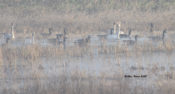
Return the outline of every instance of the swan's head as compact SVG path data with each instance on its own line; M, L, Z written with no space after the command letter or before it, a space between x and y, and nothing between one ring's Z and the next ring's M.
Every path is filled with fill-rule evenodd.
M121 25L121 22L118 22L118 26L120 29Z

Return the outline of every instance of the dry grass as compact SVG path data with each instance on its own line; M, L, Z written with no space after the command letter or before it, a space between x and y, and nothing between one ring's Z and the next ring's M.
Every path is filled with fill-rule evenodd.
M7 67L6 71L7 70L12 71L14 64L20 65L21 64L30 67L30 70L26 70L25 67L21 70L17 66L16 69L15 75L12 76L13 80L12 85L15 87L8 87L10 88L5 87L1 88L0 92L4 94L12 93L23 94L21 93L30 94L83 94L118 94L143 93L149 94L154 91L154 94L158 94L158 90L151 88L146 88L138 85L133 88L130 87L128 83L132 83L132 80L125 79L124 80L122 70L120 74L118 72L113 75L111 75L105 72L99 74L98 76L94 73L89 73L86 71L82 71L78 69L67 72L67 65L63 62L58 62L64 65L63 67L58 67L63 70L59 76L50 77L45 71L45 67L41 64L39 60L43 58L56 58L59 60L67 58L68 59L73 57L74 58L78 57L79 58L83 58L83 56L89 56L94 57L94 49L98 49L98 54L103 54L107 55L111 54L117 57L118 62L120 62L120 55L122 54L125 56L140 55L145 53L164 52L170 52L174 50L174 45L168 42L165 44L161 44L158 46L154 46L150 43L146 43L145 45L136 45L130 48L126 45L121 46L117 45L113 46L106 46L84 47L75 46L64 49L57 47L45 47L38 45L31 45L19 47L13 47L9 45L6 45L1 48L2 49L3 61L5 65L12 65ZM173 92L174 87L172 86L165 88L168 82L164 83L161 80L159 83L155 83L155 86L162 90L162 92ZM172 73L166 73L162 74L162 78L173 80L174 78ZM152 74L156 74L159 67L156 65L150 69ZM24 87L20 88L17 86L20 84L16 83L16 80L24 84ZM4 77L9 77L8 72L4 72ZM24 62L32 63L32 69L28 64L24 64ZM17 80L18 76L24 79L22 80ZM21 71L25 74L24 76L20 75ZM140 69L141 67L136 66ZM26 71L28 72L26 75ZM5 68L5 66L2 67Z
M144 43L143 45L139 45L135 44L134 46L121 45L123 46L118 45L108 46L105 45L101 46L95 46L89 47L91 46L82 47L76 46L68 47L65 49L57 47L45 47L38 45L31 45L20 47L12 47L7 45L2 47L3 52L2 50L3 58L1 54L2 61L4 57L5 59L4 63L5 62L17 62L14 60L20 59L31 62L34 61L38 60L43 57L46 58L52 57L56 57L59 59L63 58L64 57L78 57L89 56L94 57L94 49L97 49L97 53L100 54L106 54L104 55L111 54L117 56L121 54L123 54L127 56L130 56L134 54L136 55L140 55L146 53L161 52L165 52L169 54L171 54L174 50L174 44L173 44L169 41L164 44L163 43L156 46L154 44L150 43Z
M154 23L153 31L161 31L165 29L170 30L170 31L175 29L174 26L175 23L173 19L174 19L174 11L154 12L141 12L129 11L123 10L122 12L120 11L104 11L96 14L90 15L81 12L75 13L60 14L52 12L53 13L45 14L41 15L43 16L39 16L28 18L22 18L24 19L13 17L14 16L10 17L8 15L1 19L0 18L0 22L1 32L10 32L10 25L11 21L16 23L16 27L15 28L18 34L21 32L25 32L26 33L31 34L31 32L43 33L48 31L48 28L52 27L55 33L62 33L64 28L66 28L69 37L71 37L79 35L83 36L86 35L91 34L108 33L114 22L122 21L121 22L122 26L121 27L122 31L127 32L129 28L130 29L137 32L133 32L133 34L137 33L139 35L144 35L149 32L150 28L150 23ZM24 37L28 37L30 36L26 36Z
M167 53L167 55L171 55L175 48L174 44L168 40L164 43L160 43L156 46L152 43L146 42L142 45L136 43L134 46L122 45L107 46L104 42L102 46L85 46L83 47L75 46L64 49L60 47L54 47L50 46L44 47L37 44L19 47L15 47L8 45L3 45L0 49L0 53L1 73L0 82L2 86L0 89L0 93L5 94L143 94L174 94L174 68L170 66L171 72L167 72L160 75L157 72L166 70L164 65L160 67L156 64L150 69L140 65L131 67L133 71L150 70L149 78L151 74L161 78L151 84L157 88L151 86L146 88L143 86L138 85L134 86L129 86L137 79L126 79L122 76L124 75L122 68L122 55L127 61L127 57L138 56L148 53L152 54L153 53L160 52ZM46 6L41 5L37 6L37 3L34 7L26 6L19 6L21 7L13 6L0 9L1 14L0 23L1 33L7 32L10 33L10 26L11 22L15 22L16 37L19 39L31 38L32 32L36 32L36 39L52 39L56 37L55 34L62 33L65 27L68 39L83 38L89 35L107 34L110 29L112 28L113 22L122 22L121 30L127 33L128 29L132 29L132 36L137 35L141 37L153 35L160 36L162 30L166 29L169 31L175 30L175 21L174 17L175 13L173 7L174 2L171 6L165 5L168 3L162 3L157 9L151 9L156 4L153 0L149 3L137 2L138 0L133 1L131 6L127 5L121 8L117 8L121 5L127 4L128 0L121 2L116 6L115 2L108 6L106 6L106 0L101 0L95 0L97 5L93 8L94 4L88 4L84 6L86 10L82 10L80 6L73 6L69 5L71 0L65 0L70 2L63 9L67 12L58 12L61 6L58 5L54 6L54 11ZM113 74L106 72L102 72L98 75L87 71L82 71L77 68L68 72L67 67L72 59L82 60L82 58L88 56L92 59L98 59L95 55L113 55L116 59L111 71L117 72ZM53 35L46 38L41 35L41 33L48 33L48 28L53 28ZM149 33L150 27L150 23L154 23L153 33ZM43 60L51 60L46 64L41 60ZM54 71L49 65L56 66ZM14 4L25 0L16 0ZM168 32L169 36L175 33L173 32ZM4 4L0 4L2 8ZM130 9L129 7L136 5ZM110 64L113 62L109 60ZM94 3L94 0L90 1ZM105 9L99 9L103 7ZM57 59L55 61L51 59ZM66 62L63 60L69 60ZM141 62L139 59L137 62ZM54 3L50 0L49 2ZM100 4L101 1L104 3ZM163 8L159 7L164 6Z

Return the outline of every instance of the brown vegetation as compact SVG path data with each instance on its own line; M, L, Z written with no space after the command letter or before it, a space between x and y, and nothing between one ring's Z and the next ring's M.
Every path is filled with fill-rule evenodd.
M126 44L107 45L107 41L103 40L101 44L97 46L91 45L79 46L75 45L64 48L58 45L44 46L37 44L37 42L29 45L16 46L9 44L0 45L0 94L168 94L174 94L175 90L174 81L175 80L174 73L175 69L173 65L168 65L174 61L169 61L169 59L174 52L175 46L173 41L174 37L175 13L174 9L175 7L175 0L0 0L0 37L2 37L4 33L10 33L10 25L13 21L16 25L15 28L16 40L20 40L24 41L26 38L31 39L32 37L32 32L36 32L35 39L38 40L43 39L52 40L56 39L56 34L63 34L65 29L67 33L66 37L70 40L80 38L84 38L90 35L107 34L112 27L113 22L121 22L121 30L127 33L131 28L132 32L131 37L137 35L141 38L153 35L157 36L161 36L163 30L167 29L168 38L164 42L159 40L159 43L153 43L151 40L147 42L143 41L142 44L136 43L131 46L125 45ZM98 73L92 69L84 70L76 66L75 70L68 67L78 63L82 64L89 59L96 60L98 61L94 63L102 64L105 63L104 69ZM152 57L154 53L165 53L168 58L164 57L158 61L166 59L164 63L167 65L158 65L158 63L152 64L152 60L144 60L151 65L145 66L141 63L144 61L137 58L146 54ZM136 76L135 72L141 75L146 75L146 77L142 79L136 78L124 78L125 73L124 70L132 74ZM51 34L47 29L52 28L53 32ZM129 57L131 62L135 64L130 66L129 61ZM98 68L99 66L94 65L90 67ZM90 60L87 65L93 64ZM106 67L110 67L110 70L105 70ZM167 66L171 70L167 72ZM146 70L145 74L140 73ZM122 69L122 65L127 67ZM125 65L121 64L126 61ZM113 56L113 60L109 59ZM101 56L107 57L105 59Z

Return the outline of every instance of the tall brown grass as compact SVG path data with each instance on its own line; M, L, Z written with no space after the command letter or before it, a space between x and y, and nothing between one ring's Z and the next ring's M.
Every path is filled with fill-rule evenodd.
M144 53L161 52L166 52L170 54L173 52L174 48L174 44L170 43L171 42L166 42L166 44L161 44L157 46L153 46L155 45L148 43L143 44L145 45L137 45L129 47L130 46L125 45L119 46L120 45L106 46L100 46L94 47L96 46L88 47L90 46L85 47L81 47L77 46L68 47L65 49L64 49L57 47L43 47L39 45L31 45L20 47L14 47L6 46L2 47L2 49L1 54L3 54L3 56L1 55L2 60L5 58L7 59L4 59L11 63L14 62L18 58L28 61L35 61L43 57L47 58L50 57L56 57L59 59L61 59L63 57L70 57L68 56L75 57L92 56L94 55L94 49L98 49L98 54L112 54L116 56L122 54L127 55L125 56L130 56L134 54L135 54L139 55Z

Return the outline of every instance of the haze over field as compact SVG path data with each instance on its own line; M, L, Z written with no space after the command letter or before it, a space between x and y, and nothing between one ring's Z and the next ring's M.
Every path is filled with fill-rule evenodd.
M175 0L0 0L0 94L174 94L175 90L175 50Z

